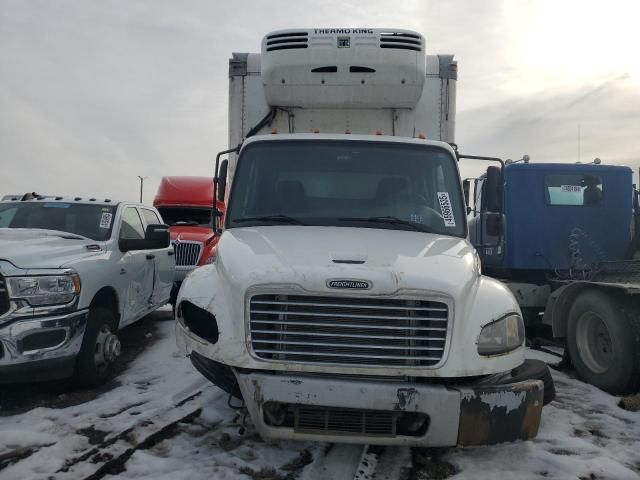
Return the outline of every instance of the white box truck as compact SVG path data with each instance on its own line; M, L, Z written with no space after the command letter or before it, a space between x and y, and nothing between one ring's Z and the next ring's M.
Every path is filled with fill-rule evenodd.
M523 318L515 298L501 283L481 275L479 258L468 238L463 194L455 150L448 144L454 140L457 65L452 55L425 55L425 38L411 30L348 29L298 29L274 32L264 36L261 54L234 54L230 61L229 142L228 159L221 162L215 181L218 196L225 199L227 208L215 263L195 270L184 282L177 300L177 342L196 368L220 388L243 400L260 434L266 438L429 446L476 445L532 438L537 434L543 404L553 399L553 384L545 363L525 359Z

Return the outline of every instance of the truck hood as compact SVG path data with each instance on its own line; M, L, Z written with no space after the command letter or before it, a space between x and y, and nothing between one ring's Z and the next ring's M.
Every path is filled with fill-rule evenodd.
M210 228L194 226L171 226L169 230L171 239L173 241L179 240L180 241L195 241L204 242L214 235L213 230Z
M62 232L34 229L11 229L1 228L0 233L0 260L6 260L18 268L27 269L35 269L58 268L76 259L94 255L96 252L89 252L85 246L100 243L90 239Z
M328 288L327 281L331 279L367 280L372 285L365 295L389 295L403 289L419 289L446 294L455 298L471 287L479 277L475 250L466 239L418 232L381 229L359 228L292 226L266 226L230 229L224 232L218 245L217 270L227 281L245 289L254 285L283 284L296 284L307 290L316 292L341 291Z

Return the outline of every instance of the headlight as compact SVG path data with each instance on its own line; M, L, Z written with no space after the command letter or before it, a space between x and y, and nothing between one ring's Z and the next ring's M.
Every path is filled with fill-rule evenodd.
M78 274L66 275L37 276L25 277L11 277L7 278L11 298L16 299L23 299L33 306L54 305L70 303L74 297L80 293L81 287Z
M524 324L521 316L515 313L511 313L502 318L483 327L480 334L478 342L478 353L481 355L494 355L503 354L514 350L522 345L524 341Z
M208 257L206 261L206 264L210 264L214 263L216 258L216 254L214 253Z

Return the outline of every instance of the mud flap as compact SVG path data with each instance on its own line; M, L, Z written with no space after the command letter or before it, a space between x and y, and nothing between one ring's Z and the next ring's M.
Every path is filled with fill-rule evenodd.
M543 382L539 380L528 380L506 385L487 386L471 388L459 388L461 395L458 446L469 446L488 445L519 440L529 440L537 435L543 404Z

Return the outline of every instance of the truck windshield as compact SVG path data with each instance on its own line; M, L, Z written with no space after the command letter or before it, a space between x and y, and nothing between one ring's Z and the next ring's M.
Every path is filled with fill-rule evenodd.
M110 236L115 215L116 205L102 205L67 203L59 201L43 202L6 202L0 203L0 228L20 228L53 230L78 235L99 241L107 240Z
M212 208L184 207L157 207L164 221L169 225L186 225L206 227L210 228L212 224L211 214Z
M363 227L420 231L464 237L466 233L459 176L453 156L444 149L431 146L385 142L324 141L284 141L258 142L247 147L241 154L234 179L226 224L227 228L262 225L283 225L290 224Z

